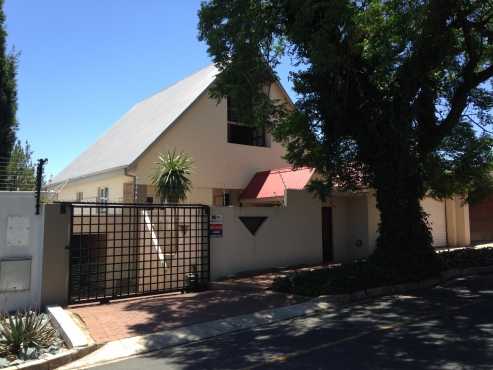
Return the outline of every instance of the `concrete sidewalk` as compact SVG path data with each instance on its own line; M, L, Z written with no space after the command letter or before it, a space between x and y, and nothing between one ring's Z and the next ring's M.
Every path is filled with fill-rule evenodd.
M322 299L316 299L311 301L278 308L259 311L254 313L236 316L192 325L171 330L166 330L149 334L121 339L109 342L93 353L77 361L60 368L62 370L87 368L144 353L184 344L238 331L252 328L300 316L308 315L335 308L333 304L326 302Z

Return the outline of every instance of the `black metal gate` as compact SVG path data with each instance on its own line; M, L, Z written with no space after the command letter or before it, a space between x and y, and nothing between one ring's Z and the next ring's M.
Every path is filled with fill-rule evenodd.
M196 285L205 286L210 278L209 206L200 205L163 205L141 204L91 203L64 203L70 208L71 220L69 293L69 303L81 303L185 290L192 280Z

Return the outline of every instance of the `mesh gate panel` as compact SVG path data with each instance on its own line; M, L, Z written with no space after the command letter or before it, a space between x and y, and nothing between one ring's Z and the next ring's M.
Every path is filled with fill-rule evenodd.
M71 213L70 268L69 303L78 303L178 291L185 289L190 275L193 275L200 285L204 285L210 280L209 253L209 207L201 205L97 204L93 203L89 204L70 204Z

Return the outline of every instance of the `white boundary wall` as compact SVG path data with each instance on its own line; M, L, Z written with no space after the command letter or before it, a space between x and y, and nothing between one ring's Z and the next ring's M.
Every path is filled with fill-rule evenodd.
M287 207L211 207L211 215L223 215L223 237L211 237L211 276L213 280L241 272L304 264L316 264L322 262L322 245L321 202L311 194L304 191L287 190ZM267 218L254 236L238 218L243 216L263 216Z
M332 206L333 254L333 262L347 262L366 257L372 253L375 247L378 234L379 214L373 193L343 193L335 194L328 203L323 203L307 191L290 190L286 191L286 207L211 207L211 214L223 216L223 237L211 237L211 272L212 280L242 272L306 264L322 263L322 231L321 206ZM451 247L468 245L470 241L469 232L468 206L458 198L441 201L448 214L431 214L430 223L446 223L446 230L436 246L447 243ZM243 216L264 216L268 218L254 236L251 234L238 218ZM427 198L424 203L439 202ZM444 218L437 221L437 217Z
M43 234L43 215L35 215L35 200L33 192L0 192L0 269L4 269L3 274L0 270L0 312L4 312L19 309L39 307L41 298ZM30 275L28 269L25 275L22 271L22 265L27 268L30 262ZM5 261L26 261L11 264ZM14 286L18 287L18 291L12 290ZM44 208L41 207L41 214ZM27 286L23 287L26 282Z

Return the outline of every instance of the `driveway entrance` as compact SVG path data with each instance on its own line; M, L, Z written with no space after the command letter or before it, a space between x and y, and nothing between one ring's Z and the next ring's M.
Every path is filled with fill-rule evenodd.
M70 311L80 317L87 327L95 342L100 343L177 328L208 321L216 320L299 303L308 298L271 292L262 288L240 280L239 282L231 281L224 282L207 291L183 294L175 293L115 301L108 304L88 304L68 307Z

